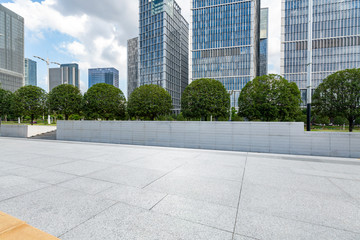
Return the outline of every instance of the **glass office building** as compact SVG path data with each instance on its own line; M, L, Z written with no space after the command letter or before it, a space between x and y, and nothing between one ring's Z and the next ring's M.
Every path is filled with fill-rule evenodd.
M100 83L104 83L115 86L117 88L119 88L119 72L117 69L113 68L98 68L94 69L89 69L88 72L88 79L89 83L88 87L90 88L94 85Z
M189 27L187 22L181 14L181 9L177 3L173 0L139 0L140 10L139 33L139 79L140 85L151 84L156 84L161 86L169 92L173 101L173 109L176 113L180 112L181 95L188 84L189 79L188 66L188 41Z
M50 91L55 87L60 85L63 84L69 84L75 86L80 89L80 79L79 81L80 76L79 72L79 68L78 64L72 63L70 64L61 64L60 68L50 68L49 71L49 77Z
M27 58L25 58L25 86L30 86L28 85L37 86L37 62Z
M20 88L20 87L24 86L24 19L20 16L6 8L0 4L0 87L13 92Z
M268 73L268 33L269 13L269 9L267 8L263 8L261 9L260 26L260 70L259 76L267 75Z
M128 63L127 70L127 78L128 90L127 95L128 93L128 99L133 91L140 85L139 78L139 46L138 41L139 43L139 38L137 37L132 39L128 40L127 45L127 55L128 60L127 65Z
M231 100L232 107L238 107L238 99L241 89L250 81L255 77L259 75L260 69L259 59L260 31L260 0L192 0L192 35L191 39L192 57L191 69L192 73L192 80L203 78L210 78L219 80L232 95Z
M313 0L313 51L312 84L315 89L325 78L336 71L360 67L360 0ZM301 91L303 100L303 104L306 104L307 66L308 16L308 1L290 0L282 0L282 31L281 74L288 80L296 83Z

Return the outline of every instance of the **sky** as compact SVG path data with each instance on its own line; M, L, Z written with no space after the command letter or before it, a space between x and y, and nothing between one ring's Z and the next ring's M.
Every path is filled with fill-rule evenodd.
M78 63L80 68L80 88L83 93L87 91L88 85L88 68L114 67L119 70L120 88L127 96L127 40L138 36L138 0L104 0L98 1L90 0L0 0L1 4L25 18L25 57L38 61L38 85L47 91L47 68L45 63L34 59L34 55L47 58L51 61L61 63ZM269 7L269 73L280 73L281 15L281 0L262 0L261 7ZM176 0L182 9L183 16L190 22L190 0ZM55 64L49 67L57 67Z

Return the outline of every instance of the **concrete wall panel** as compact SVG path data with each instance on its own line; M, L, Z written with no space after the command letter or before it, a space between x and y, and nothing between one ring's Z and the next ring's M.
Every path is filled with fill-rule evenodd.
M304 132L304 123L274 123L252 122L153 122L127 121L113 121L109 122L93 121L58 121L57 139L62 140L97 142L141 145L175 147L182 147L199 149L209 149L258 152L265 153L274 153L323 156L344 157L360 157L360 134L356 133L326 133L312 132L310 133Z

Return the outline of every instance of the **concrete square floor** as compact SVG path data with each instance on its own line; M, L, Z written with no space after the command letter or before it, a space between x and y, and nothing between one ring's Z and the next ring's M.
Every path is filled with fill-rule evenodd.
M216 151L70 142L0 138L0 210L24 221L63 240L141 240L287 240L338 240L360 240L360 159L348 159Z

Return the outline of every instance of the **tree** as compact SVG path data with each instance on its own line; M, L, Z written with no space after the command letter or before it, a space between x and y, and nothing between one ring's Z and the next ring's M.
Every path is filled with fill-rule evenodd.
M0 124L3 116L7 116L11 111L11 107L13 94L9 91L4 90L0 88Z
M126 100L122 91L114 86L108 84L102 83L93 85L84 95L83 102L83 111L85 115L88 119L97 119L99 118L107 120L112 119L121 119L125 117L125 110Z
M181 103L181 110L185 118L202 118L206 120L208 117L212 116L216 119L220 117L229 118L230 100L230 96L221 82L213 79L201 79L193 81L190 85L189 84L186 88L182 96Z
M296 84L292 82L289 82L279 75L271 74L255 78L253 81L247 83L241 92L239 98L239 116L245 117L249 120L276 121L294 121L301 113L300 105L301 101L301 97L300 92Z
M54 112L56 114L62 114L65 116L65 120L68 120L70 115L80 113L81 110L82 96L79 89L76 87L72 85L68 84L64 84L56 87L50 92L48 98L48 102L50 109L50 111Z
M339 71L327 77L319 86L315 91L313 98L313 103L314 109L316 113L322 116L326 116L332 118L338 116L344 117L348 120L349 124L349 131L352 132L354 127L354 122L356 118L360 116L360 69L349 69L347 70Z
M15 113L19 116L29 116L31 120L31 125L33 125L34 119L44 114L46 110L46 95L45 91L41 88L34 86L24 86L17 90L14 94L13 108Z
M171 113L171 109L173 108L171 95L163 88L157 85L144 85L135 89L132 93L129 98L128 105L128 112L131 117L154 120L156 118L160 116L166 115Z
M346 118L339 116L338 116L334 118L333 123L336 125L340 126L346 124L347 120Z

